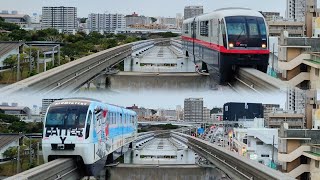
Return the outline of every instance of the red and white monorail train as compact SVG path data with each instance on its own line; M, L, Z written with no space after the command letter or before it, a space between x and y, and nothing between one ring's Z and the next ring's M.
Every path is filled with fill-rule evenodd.
M188 56L196 63L202 62L201 70L207 70L219 84L224 84L232 80L234 73L238 67L252 67L264 72L267 71L269 55L268 42L268 31L266 22L262 14L253 10L245 8L226 8L222 9L219 9L213 12L185 20L183 24L182 36L184 52Z

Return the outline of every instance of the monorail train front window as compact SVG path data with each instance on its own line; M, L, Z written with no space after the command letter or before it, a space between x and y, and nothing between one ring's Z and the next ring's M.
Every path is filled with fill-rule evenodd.
M84 128L87 114L88 106L58 106L56 107L51 107L48 112L47 114L46 121L46 127L56 127L75 128Z
M244 48L249 47L253 47L266 48L267 38L266 39L267 33L265 23L263 18L259 17L243 16L238 16L236 17L233 16L229 17L225 17L227 31L228 37L228 44L229 48L240 47Z

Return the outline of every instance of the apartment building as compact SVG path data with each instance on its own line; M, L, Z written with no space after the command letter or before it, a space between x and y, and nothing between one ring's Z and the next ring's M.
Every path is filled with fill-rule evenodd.
M203 120L203 98L188 98L184 100L184 119L185 121L194 122L202 122Z
M289 129L288 124L284 123L281 128L279 135L278 156L278 160L281 165L281 171L289 175L294 178L302 180L306 179L315 180L320 179L320 168L319 164L320 160L320 145L319 147L320 141L319 137L320 135L320 130L293 129Z
M305 32L305 23L303 22L290 21L278 20L280 21L277 20L273 21L267 21L267 22L269 29L269 35L272 36L280 37L280 36L283 31L287 31L290 38L291 37L303 37Z
M184 9L184 19L188 19L199 15L203 14L203 6L186 6Z
M42 10L42 22L41 27L44 28L54 28L58 30L62 33L74 33L77 29L78 25L77 20L77 8L75 7L67 7L62 6L58 7L43 7Z
M91 32L96 31L94 32L109 33L114 33L115 30L118 29L126 28L126 23L125 16L122 14L100 14L90 13L87 20L87 27L89 30Z

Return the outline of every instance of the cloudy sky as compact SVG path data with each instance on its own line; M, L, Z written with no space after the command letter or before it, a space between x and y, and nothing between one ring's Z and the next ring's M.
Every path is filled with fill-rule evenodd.
M22 13L32 14L33 13L41 13L41 7L46 6L74 6L78 8L78 17L87 17L89 13L105 13L103 12L115 13L130 14L134 12L148 16L156 16L175 17L177 13L183 13L184 6L191 5L203 5L205 12L210 12L216 9L224 7L248 7L256 10L269 11L277 11L284 15L286 6L286 0L269 0L265 1L257 0L186 0L115 0L47 0L0 0L0 10L17 10Z

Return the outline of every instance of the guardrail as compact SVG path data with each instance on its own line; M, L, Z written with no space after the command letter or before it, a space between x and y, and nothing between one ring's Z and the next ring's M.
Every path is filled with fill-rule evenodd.
M61 180L70 179L80 179L81 177L79 170L76 163L73 159L59 159L52 161L42 165L29 170L25 171L14 176L12 176L6 179L7 180L53 180L57 179Z
M240 156L234 152L230 152L223 148L203 140L184 134L172 132L173 135L180 137L179 140L183 141L193 150L198 154L217 166L223 171L229 175L232 179L255 180L294 180L294 178L265 166L259 163Z
M170 39L160 38L162 39L158 39L136 42L127 44L116 47L109 49L84 57L63 65L31 77L5 87L0 89L2 97L3 96L9 95L19 91L37 93L48 93L59 90L60 91L71 91L76 89L82 86L88 81L107 68L112 66L120 62L127 57L131 56L134 51L138 51L148 46L155 45L170 41Z

